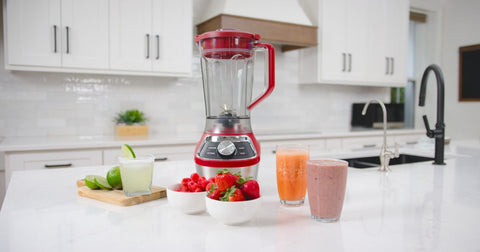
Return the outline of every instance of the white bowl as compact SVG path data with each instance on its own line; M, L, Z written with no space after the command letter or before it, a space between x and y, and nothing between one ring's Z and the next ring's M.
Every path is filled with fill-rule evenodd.
M169 204L174 208L186 214L196 214L204 212L206 208L205 204L206 192L179 192L175 190L181 187L181 184L175 184L167 187L167 199Z
M240 201L234 202L229 202L216 200L206 197L206 209L209 214L220 222L227 225L235 225L244 223L250 221L254 216L258 210L261 204L261 197L253 200Z

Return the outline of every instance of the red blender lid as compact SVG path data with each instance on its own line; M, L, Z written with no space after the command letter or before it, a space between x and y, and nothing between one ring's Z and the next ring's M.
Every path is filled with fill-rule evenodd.
M218 29L218 30L206 32L202 34L198 35L195 36L195 42L209 38L218 38L237 37L251 39L258 40L261 38L259 34L254 34L237 30L233 29Z
M195 42L199 42L199 46L202 48L202 52L205 57L211 58L230 59L234 56L239 54L248 57L252 57L252 50L254 46L255 41L260 39L260 35L236 30L232 29L219 29L219 30L207 32L200 35L195 35Z

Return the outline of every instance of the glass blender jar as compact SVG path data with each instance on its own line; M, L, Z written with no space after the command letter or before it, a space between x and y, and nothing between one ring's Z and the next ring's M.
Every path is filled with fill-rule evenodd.
M197 172L202 176L211 177L215 176L218 170L227 169L234 173L241 170L242 176L256 178L260 159L260 145L253 134L250 121L250 110L274 90L274 47L266 43L257 43L261 35L235 30L217 30L204 33L195 37L195 41L199 45L206 115L206 124L204 132L195 150L195 160ZM252 102L253 77L255 54L256 50L266 50L265 63L269 65L265 69L265 88L263 93Z

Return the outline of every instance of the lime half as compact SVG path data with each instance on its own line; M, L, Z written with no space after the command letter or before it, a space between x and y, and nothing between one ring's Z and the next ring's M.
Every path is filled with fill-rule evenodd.
M114 166L116 167L112 167L107 173L106 178L110 186L111 186L115 189L122 189L122 183L119 166Z
M87 175L84 179L85 184L88 188L93 189L98 189L99 187L95 182L95 175Z
M108 182L104 177L96 175L95 177L94 175L94 180L96 185L101 188L106 190L110 190L112 189L112 185L111 187Z
M123 144L121 147L121 150L124 157L127 158L134 159L136 157L134 151L133 153L133 149L127 144Z

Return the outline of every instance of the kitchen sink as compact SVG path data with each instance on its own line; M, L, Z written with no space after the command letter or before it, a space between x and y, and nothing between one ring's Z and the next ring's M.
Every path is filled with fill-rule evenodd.
M365 168L376 167L380 166L380 160L379 156L370 156L368 157L363 157L343 159L349 163L349 167L358 168ZM400 154L398 158L390 159L389 165L407 164L428 161L432 161L435 159L431 157L420 156L405 154Z

